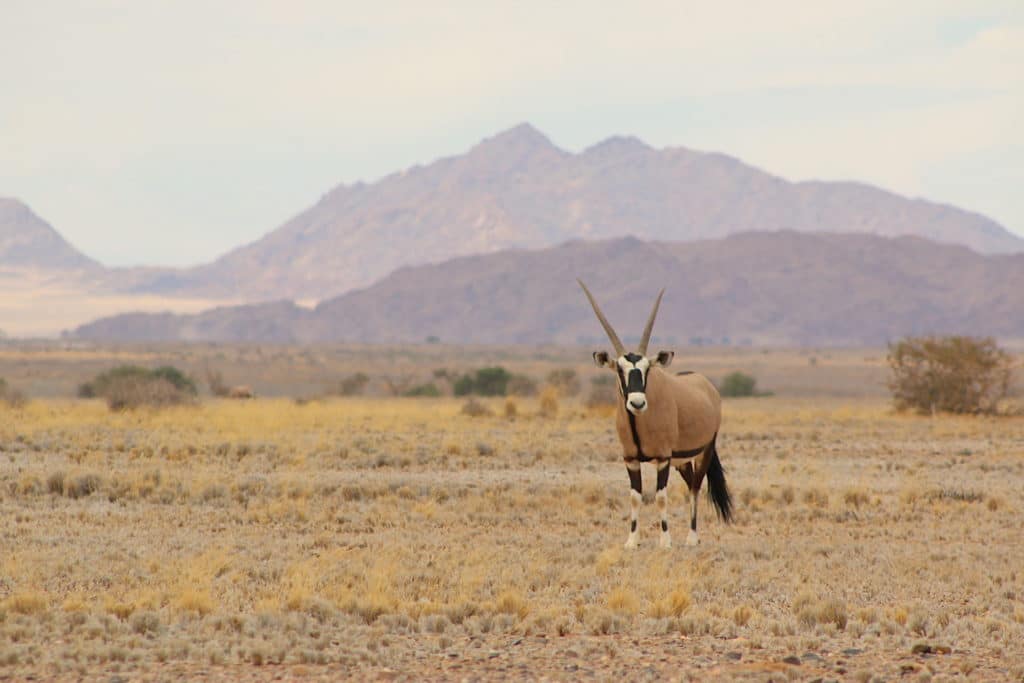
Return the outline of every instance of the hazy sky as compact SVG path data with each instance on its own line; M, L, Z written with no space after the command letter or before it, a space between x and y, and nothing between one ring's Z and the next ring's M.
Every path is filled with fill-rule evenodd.
M202 2L63 2L4 0L0 13L0 196L20 197L75 245L108 265L199 263L273 229L339 183L374 179L407 166L460 152L500 130L528 120L563 148L577 151L613 134L632 134L657 147L676 146L724 152L789 179L856 179L984 213L1024 235L1024 2L861 1L853 2L480 3Z

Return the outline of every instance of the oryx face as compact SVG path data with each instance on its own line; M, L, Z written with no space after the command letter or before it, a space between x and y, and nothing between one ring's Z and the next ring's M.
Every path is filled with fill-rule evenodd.
M607 352L602 351L593 353L594 363L600 367L609 367L616 370L619 382L619 392L626 410L635 415L642 413L649 407L646 392L649 371L653 364L665 366L671 363L675 352L665 351L660 351L653 361L645 356L638 353L629 352L613 360Z

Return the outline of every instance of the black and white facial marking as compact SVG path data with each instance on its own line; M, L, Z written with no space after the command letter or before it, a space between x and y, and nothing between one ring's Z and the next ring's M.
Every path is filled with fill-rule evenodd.
M621 393L625 400L625 408L635 416L647 410L646 386L647 377L650 367L650 361L645 357L635 353L628 353L616 359L617 369L620 382Z

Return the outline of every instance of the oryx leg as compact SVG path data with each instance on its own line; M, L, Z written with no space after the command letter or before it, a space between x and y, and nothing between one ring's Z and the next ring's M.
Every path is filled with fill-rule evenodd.
M668 529L668 502L667 487L669 476L671 463L669 459L665 459L657 461L657 487L655 499L661 518L661 528L660 547L665 548L671 548L671 538Z
M637 544L638 528L638 519L639 511L642 501L642 479L640 463L638 459L627 459L625 462L630 481L630 510L631 518L629 535L624 545L627 548L635 548Z
M694 470L692 461L676 468L686 483L690 501L691 508L690 521L690 528L686 542L686 546L696 546L699 542L697 534L697 506L700 483Z

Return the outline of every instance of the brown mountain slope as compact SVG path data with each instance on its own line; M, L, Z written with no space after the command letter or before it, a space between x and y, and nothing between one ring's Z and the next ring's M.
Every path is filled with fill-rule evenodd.
M16 199L0 197L0 267L61 270L93 271L101 268L98 263L82 254L61 237L59 233L39 217L26 205Z
M686 241L721 237L747 231L858 232L885 235L918 235L942 242L963 244L983 253L1024 252L1024 242L987 218L949 206L904 198L863 184L814 182L790 183L726 156L675 148L656 150L633 138L611 138L576 155L559 149L538 131L524 124L484 141L465 154L393 174L374 183L338 186L312 207L258 241L235 250L206 266L132 284L133 291L192 293L260 300L288 298L321 300L371 283L400 266L439 262L458 256L517 248L541 248L573 239L600 239L630 235L647 240Z
M658 288L668 289L655 333L666 344L698 337L757 343L832 345L877 344L910 333L969 333L1024 339L1024 255L982 256L964 247L944 245L914 237L894 238L860 235L783 232L744 234L693 243L649 243L633 238L571 243L536 251L516 250L455 259L436 265L402 268L371 287L338 297L308 311L286 303L220 309L195 316L120 316L101 320L75 330L76 337L113 340L322 341L415 342L434 335L448 342L491 343L606 343L574 279L584 277L625 340L637 336Z

